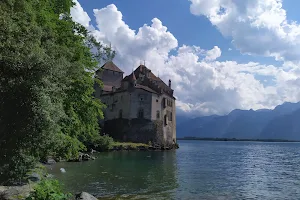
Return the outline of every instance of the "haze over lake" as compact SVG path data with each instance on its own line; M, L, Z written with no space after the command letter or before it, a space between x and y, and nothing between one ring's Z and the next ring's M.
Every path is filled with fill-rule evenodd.
M99 197L103 196L112 198L121 197L128 199L229 199L299 199L300 195L300 143L275 143L253 142L228 142L206 141L179 141L180 149L175 151L155 152L120 152L100 153L95 161L79 163L58 163L54 166L49 171L65 184L66 189L73 192L85 191ZM65 168L66 173L61 173L59 168Z

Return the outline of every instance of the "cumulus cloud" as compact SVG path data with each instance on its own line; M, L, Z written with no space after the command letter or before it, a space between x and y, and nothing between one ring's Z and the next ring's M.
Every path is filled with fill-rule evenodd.
M191 3L190 10L193 15L202 15L207 17L213 25L217 27L220 32L226 37L230 37L235 47L243 53L250 54L254 54L273 57L277 60L291 61L296 62L300 62L300 50L298 47L300 43L300 27L298 23L294 22L289 23L286 16L286 12L282 7L282 0L189 0Z
M123 15L113 3L104 8L98 9L94 9L94 16L96 20L97 26L91 33L99 40L107 44L110 43L116 51L117 55L114 62L128 74L139 65L142 60L147 60L145 65L166 82L171 77L173 86L177 100L176 104L179 112L201 115L220 114L225 114L236 108L245 109L250 109L271 108L285 101L296 101L300 100L300 82L298 78L300 71L293 62L288 62L281 68L251 62L247 63L238 63L234 61L217 61L222 53L221 49L216 45L210 49L203 49L198 46L189 46L185 45L179 46L176 38L159 19L153 18L150 24L145 24L137 30L132 30L123 19ZM218 0L205 1L201 0L193 0L191 9L194 14L202 14L206 16L228 35L231 35L231 31L240 31L230 26L221 25L224 20L227 21L233 17L231 12L237 12L237 8L229 6L237 2L241 2L235 7L249 9L242 5L244 1ZM256 17L255 24L270 23L272 25L265 25L274 27L277 24L271 19L261 19ZM272 4L268 8L273 8L273 12L278 12L281 8ZM238 42L244 50L251 52L247 45L242 45ZM256 4L251 0L245 1L248 4L255 7ZM258 76L264 76L263 82L258 79ZM275 53L270 50L262 50L271 54ZM239 21L246 20L233 15ZM224 9L220 9L220 1ZM252 50L259 48L254 45ZM267 17L272 17L271 12ZM269 4L273 0L268 0ZM80 12L84 16L85 12ZM280 57L285 57L281 53ZM251 18L255 18L254 14ZM266 48L264 44L262 48Z
M89 24L91 20L88 14L83 9L77 0L73 0L73 2L76 4L71 8L70 12L73 20L74 21L82 25L87 28L89 27Z

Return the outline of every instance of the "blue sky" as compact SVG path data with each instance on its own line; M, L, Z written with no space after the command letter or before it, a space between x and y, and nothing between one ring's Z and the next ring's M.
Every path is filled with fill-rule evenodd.
M124 19L131 29L137 30L145 23L149 24L154 17L158 18L167 26L169 31L177 38L180 46L183 44L188 45L195 45L205 49L210 49L217 45L222 49L222 56L219 60L235 60L239 62L259 62L263 64L269 64L278 65L278 62L273 59L262 56L254 56L244 55L234 48L231 42L231 38L225 38L210 22L206 17L192 15L189 10L190 2L186 0L155 0L147 1L133 0L129 1L119 0L78 0L87 13L91 16L92 24L96 26L95 19L93 17L93 9L97 8L99 9L111 4L115 4L122 13ZM283 1L283 6L287 11L288 20L296 20L300 19L297 7L300 6L300 1L290 0ZM228 50L230 47L231 51Z
M78 0L79 5L73 12L74 17L79 23L88 22L90 26L96 27L94 34L99 40L105 43L112 43L117 52L116 63L124 68L125 72L130 72L139 60L146 59L149 67L155 71L159 71L166 80L171 76L174 81L174 88L178 101L177 106L180 111L201 115L216 114L225 114L236 108L249 109L271 108L286 101L296 102L300 100L299 82L300 69L298 68L300 61L300 27L298 23L300 16L297 9L300 5L300 1L290 0L245 0L241 1L231 0L175 0L142 0L133 0L129 1L119 0ZM200 46L202 58L196 51ZM225 9L222 13L218 12L219 9ZM86 17L84 12L88 14L89 18ZM162 28L167 26L167 31ZM94 9L98 9L95 14Z

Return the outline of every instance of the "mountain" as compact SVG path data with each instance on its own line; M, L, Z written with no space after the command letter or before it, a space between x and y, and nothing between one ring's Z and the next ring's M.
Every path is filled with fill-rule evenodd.
M276 139L296 140L300 140L300 109L297 110L289 114L278 116L271 120L267 125L262 131L260 136L263 139L269 138Z
M274 108L274 110L265 109L255 110L241 110L237 109L224 116L219 116L215 115L195 118L184 121L177 126L177 137L190 137L213 138L226 138L249 139L278 139L297 138L297 129L300 130L300 124L298 129L297 124L297 120L300 120L300 102L298 103L285 103ZM300 131L299 133L299 140L300 138Z
M191 119L190 117L178 115L176 117L176 124L177 126L182 124L182 123L187 121Z
M179 131L180 138L181 137L183 137L192 136L188 134L195 133L199 132L199 129L201 129L201 127L217 116L214 115L212 116L198 117L196 118L183 121L182 120L180 124L179 125L176 121L177 125L177 136Z

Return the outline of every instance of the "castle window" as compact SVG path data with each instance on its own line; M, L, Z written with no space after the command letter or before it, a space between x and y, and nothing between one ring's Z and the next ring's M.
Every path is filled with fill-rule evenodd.
M172 119L173 115L172 117L172 112L169 112L169 121L172 121Z
M158 99L156 99L156 102L158 102Z
M164 125L167 125L168 124L167 119L167 115L164 115Z
M109 110L113 111L114 109L114 104L111 104L111 109Z
M157 119L160 119L160 111L157 111L156 116Z
M120 109L119 112L119 117L120 119L123 118L122 115L122 109Z
M167 104L166 98L163 98L163 107L166 108Z
M144 118L144 111L141 107L141 109L139 109L138 114L138 118Z

